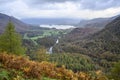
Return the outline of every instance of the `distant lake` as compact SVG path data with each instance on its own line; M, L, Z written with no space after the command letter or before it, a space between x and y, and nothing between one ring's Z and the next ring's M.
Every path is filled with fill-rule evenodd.
M68 25L40 25L40 27L45 27L50 28L63 29L76 28L74 26Z

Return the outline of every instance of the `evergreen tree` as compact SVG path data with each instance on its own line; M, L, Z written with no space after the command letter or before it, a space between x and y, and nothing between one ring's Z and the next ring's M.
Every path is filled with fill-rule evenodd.
M10 53L18 55L23 55L25 52L25 50L22 46L22 40L19 34L15 31L15 27L12 22L9 22L7 26L6 27L5 31L0 37L0 50L1 52L6 51L8 53Z

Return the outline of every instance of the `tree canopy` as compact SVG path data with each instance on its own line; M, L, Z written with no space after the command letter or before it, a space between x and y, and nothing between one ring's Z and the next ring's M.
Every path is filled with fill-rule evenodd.
M23 55L25 52L25 48L22 47L22 40L20 34L19 34L15 31L15 27L13 23L11 22L10 21L6 27L5 32L4 30L3 34L0 35L0 51L2 52L6 51L5 52L18 55Z

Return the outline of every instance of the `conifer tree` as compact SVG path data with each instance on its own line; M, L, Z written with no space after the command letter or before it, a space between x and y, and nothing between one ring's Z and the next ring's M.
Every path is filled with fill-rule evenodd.
M22 55L25 53L25 50L22 46L22 40L20 35L15 31L15 27L12 22L9 22L7 26L6 27L5 31L4 32L0 37L0 51L3 52L4 51L10 54L11 52L11 54Z

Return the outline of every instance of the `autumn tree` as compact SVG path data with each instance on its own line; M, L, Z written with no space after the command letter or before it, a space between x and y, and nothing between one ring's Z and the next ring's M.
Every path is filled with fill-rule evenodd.
M0 35L0 51L2 52L6 51L5 52L18 55L23 55L25 52L25 48L22 47L22 40L20 35L15 31L15 27L12 22L9 22L8 25L7 25L5 30L3 34Z

